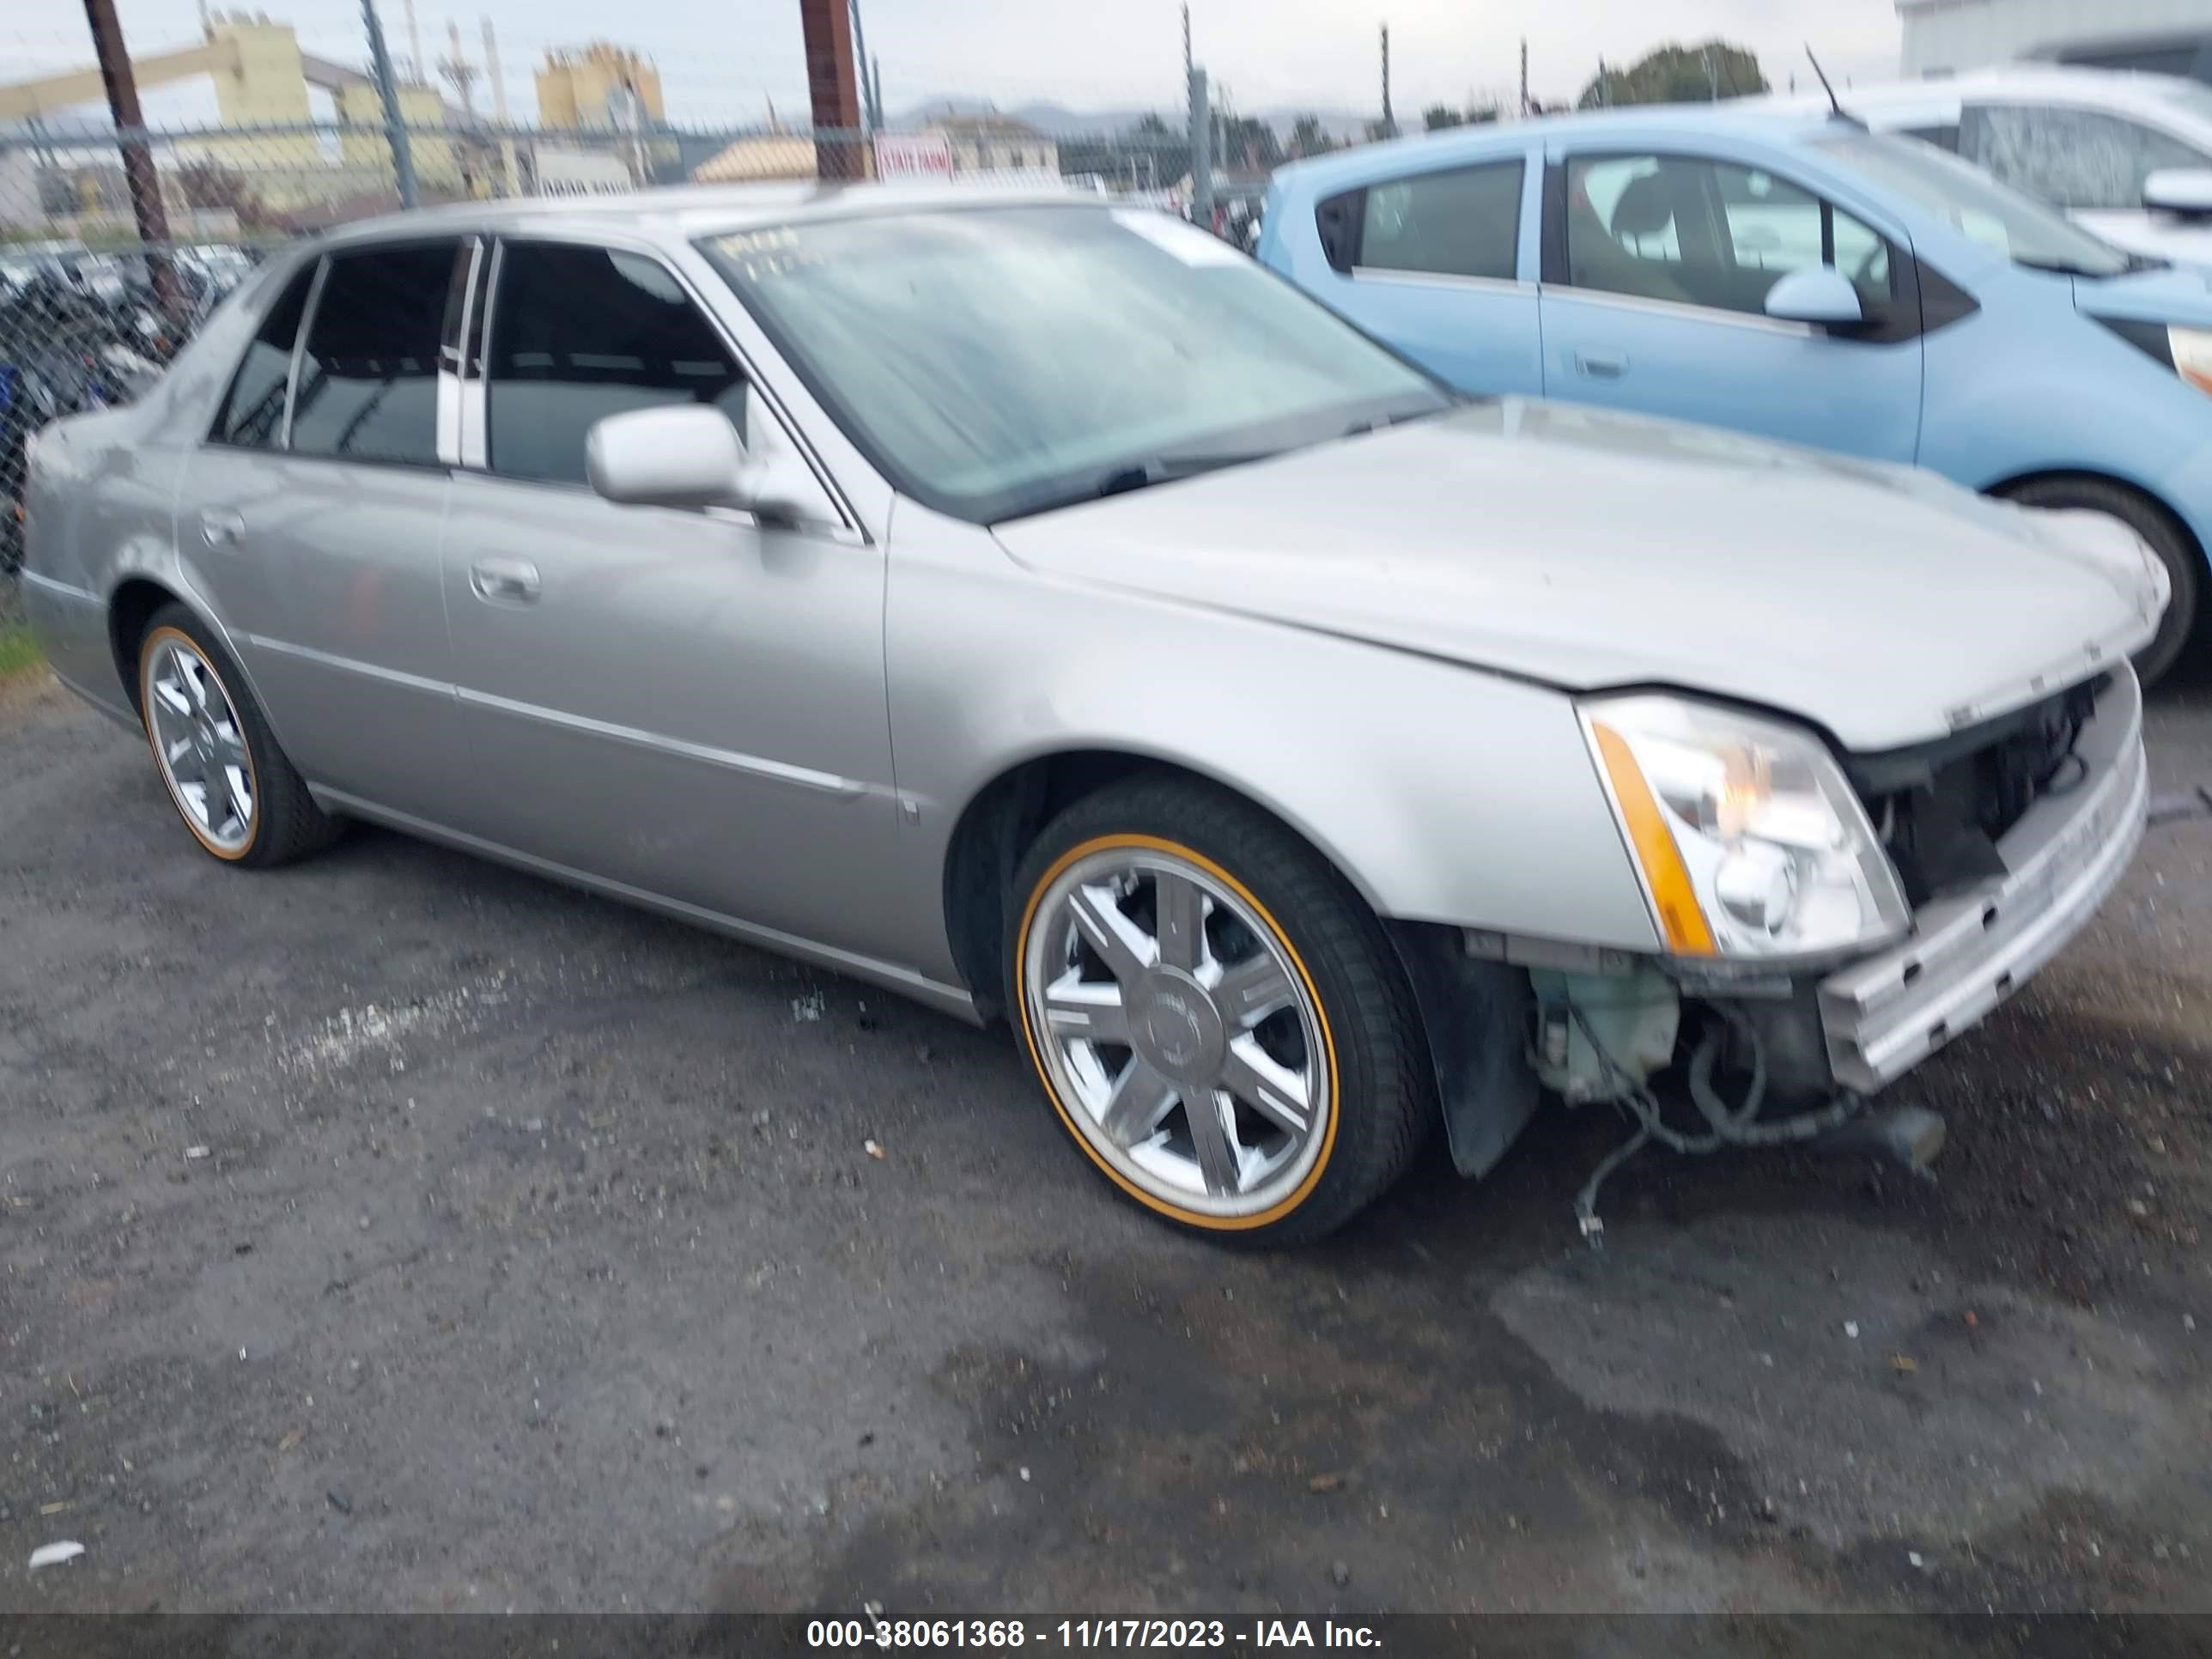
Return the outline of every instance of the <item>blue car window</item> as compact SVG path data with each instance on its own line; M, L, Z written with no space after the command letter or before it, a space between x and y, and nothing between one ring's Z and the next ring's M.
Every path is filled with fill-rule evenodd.
M1373 185L1366 188L1355 264L1370 269L1509 280L1516 275L1518 237L1524 163L1518 160L1425 173Z
M1878 233L1802 188L1764 170L1699 158L1633 155L1586 158L1569 163L1566 231L1569 281L1577 287L1753 314L1762 313L1768 293L1783 276L1831 264L1853 282L1870 311L1893 298L1895 276L1890 246Z

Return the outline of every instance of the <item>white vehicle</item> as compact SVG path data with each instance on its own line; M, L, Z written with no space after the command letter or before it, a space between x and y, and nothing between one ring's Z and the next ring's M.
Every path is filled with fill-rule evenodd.
M2212 270L2212 85L2176 76L2113 72L2044 64L2016 64L1935 80L1847 88L1839 94L1844 108L1877 131L1905 132L1957 153L2008 185L2059 206L2098 235L2130 252ZM1805 108L1825 106L1825 97L1783 100Z

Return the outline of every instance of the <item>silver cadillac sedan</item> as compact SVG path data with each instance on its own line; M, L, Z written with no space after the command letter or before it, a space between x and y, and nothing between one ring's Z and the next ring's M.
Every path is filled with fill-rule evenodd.
M1461 1172L1488 1170L1543 1100L1618 1103L1646 1134L1686 1148L1759 1143L1838 1122L2015 989L2085 922L2125 867L2143 823L2146 778L2130 653L2152 636L2166 597L2157 559L2112 523L1996 505L1916 472L1842 462L1717 433L1520 401L1465 402L1212 237L1100 199L853 187L466 205L359 226L295 246L231 301L143 403L50 427L29 453L27 599L59 676L149 742L154 771L198 847L242 869L296 860L357 817L453 843L900 990L959 1017L1011 1023L1073 1145L1126 1197L1190 1231L1243 1242L1313 1239L1376 1198L1439 1127Z

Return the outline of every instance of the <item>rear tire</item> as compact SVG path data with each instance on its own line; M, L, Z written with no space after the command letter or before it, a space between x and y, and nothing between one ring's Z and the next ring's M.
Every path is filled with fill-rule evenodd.
M1006 948L1008 1005L1048 1098L1078 1148L1122 1194L1185 1231L1243 1246L1297 1244L1321 1238L1365 1207L1403 1174L1437 1118L1434 1080L1413 994L1381 922L1338 872L1285 825L1232 793L1189 780L1154 775L1129 780L1079 801L1045 828L1016 874Z
M2203 558L2182 527L2157 503L2126 486L2095 478L2052 478L2034 480L2004 492L2008 499L2031 507L2087 509L2119 520L2144 539L2166 567L2172 586L2170 603L2157 634L2132 660L2140 682L2147 688L2162 680L2191 647L2203 591Z
M215 634L185 605L172 602L153 615L138 645L136 690L142 720L160 776L188 831L204 851L224 862L255 868L273 867L321 848L337 836L340 823L317 808L304 782L277 744L235 660Z

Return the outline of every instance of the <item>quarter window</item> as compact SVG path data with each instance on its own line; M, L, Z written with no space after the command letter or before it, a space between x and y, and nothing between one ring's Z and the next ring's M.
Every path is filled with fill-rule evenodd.
M1988 105L1968 108L1962 120L1962 152L2005 184L2063 208L2076 210L2135 210L2142 206L2143 186L2150 173L2163 169L2212 168L2212 160L2183 142L2154 129L2104 112L2045 106Z
M292 420L291 448L296 453L362 460L431 465L437 463L437 364L458 253L451 241L332 254L309 326Z
M720 407L744 435L745 381L715 333L672 274L657 260L627 252L572 245L507 243L501 251L498 292L492 307L487 380L489 465L497 472L520 477L584 483L586 440L591 426L605 416L660 405L699 403Z
M1517 275L1517 253L1524 163L1518 158L1507 162L1430 173L1370 185L1365 190L1355 264L1370 269L1508 280Z
M1571 161L1567 169L1566 244L1569 283L1576 287L1753 314L1762 314L1768 294L1783 276L1829 264L1853 282L1870 314L1893 297L1895 278L1891 246L1873 229L1794 184L1759 169L1698 158L1641 155Z
M295 336L318 262L311 258L293 277L264 318L238 366L210 434L214 441L251 447L273 447L281 435L285 398Z

